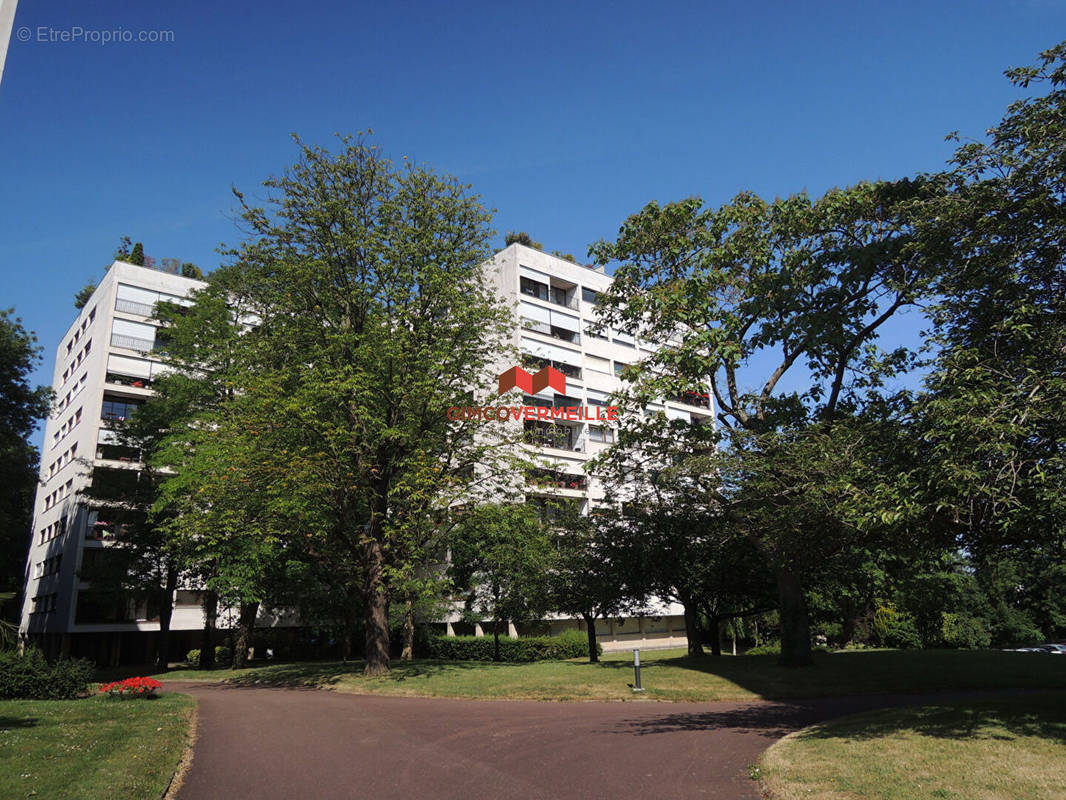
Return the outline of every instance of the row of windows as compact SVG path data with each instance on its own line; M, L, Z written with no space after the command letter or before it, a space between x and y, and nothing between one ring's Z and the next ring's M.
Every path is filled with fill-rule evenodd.
M63 517L42 529L39 533L39 543L43 544L53 539L61 537L66 532L66 518Z
M91 349L92 341L88 340L85 344L81 351L79 351L75 359L67 368L62 375L62 381L61 385L64 385L70 377L74 374L76 370L88 356Z
M71 355L75 346L81 337L93 322L95 318L95 307L88 312L88 314L74 334L71 340L66 343L66 355L69 356Z
M48 478L51 479L57 473L70 463L76 458L78 444L75 443L55 461L50 465Z
M53 435L53 442L52 446L54 447L75 427L80 423L82 415L83 408L79 407L75 413L63 423L57 431Z
M68 497L73 492L73 478L65 483L62 487L58 488L46 497L45 502L45 510L50 509L62 500Z
M50 593L36 596L32 599L31 610L30 614L37 614L53 612L56 610L58 593Z
M39 579L58 572L60 569L62 558L62 554L57 555L38 562L35 566L35 573L34 577Z
M62 412L71 405L73 399L77 397L87 384L88 373L86 372L79 378L77 382L59 403L57 409L57 414Z

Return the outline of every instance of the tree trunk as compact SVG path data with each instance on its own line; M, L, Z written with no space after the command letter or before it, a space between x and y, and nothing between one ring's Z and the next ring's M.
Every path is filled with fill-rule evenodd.
M498 619L493 619L494 654L493 659L496 663L501 661L500 644L500 622Z
M811 665L813 661L810 639L809 619L805 595L799 580L794 573L785 567L777 571L777 580L779 596L781 632L781 653L779 661L780 666L794 667Z
M382 545L375 535L380 528L380 522L372 522L366 541L363 547L366 572L365 579L365 624L366 666L364 672L368 677L386 674L390 668L388 616L388 600L384 577L384 555Z
M173 599L177 584L178 572L176 567L168 567L160 605L160 625L159 636L157 640L156 663L156 668L159 673L167 672L170 659L170 630L173 613Z
M218 597L216 591L206 590L204 596L204 622L200 658L200 670L212 670L215 665L214 652L217 617Z
M597 649L597 636L595 626L595 617L584 613L582 616L586 624L589 650L589 663L598 663L599 659Z
M718 616L711 616L710 621L709 632L711 637L712 655L718 657L722 656L721 643L721 639L720 620Z
M242 604L240 608L238 630L233 652L233 669L243 668L247 662L247 653L251 645L255 622L259 607L259 601Z
M404 661L411 661L414 657L414 636L415 630L413 602L409 598L405 601L403 627L403 644L401 658Z
M683 597L681 601L683 605L685 626L688 643L688 656L700 656L704 655L701 638L701 632L694 604L690 601L687 603Z

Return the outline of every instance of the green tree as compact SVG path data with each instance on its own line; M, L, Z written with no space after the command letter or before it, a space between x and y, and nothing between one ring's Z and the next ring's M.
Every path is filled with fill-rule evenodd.
M505 236L505 247L515 243L540 250L544 249L542 243L534 241L528 233L524 231L515 232L513 231L508 231Z
M488 618L492 621L494 643L494 660L500 661L499 639L502 625L507 622L520 623L542 619L552 607L551 577L555 570L557 552L551 528L541 520L536 507L525 503L482 505L465 513L451 540L451 570L458 584L467 592L466 609L477 620Z
M35 335L24 328L21 319L14 316L14 309L0 310L0 523L2 532L0 543L0 592L18 592L23 586L25 564L29 547L33 499L37 483L38 452L28 441L37 422L47 414L51 395L50 388L30 385L29 377L40 360L40 351Z
M824 464L828 454L821 446L838 420L863 408L887 378L909 366L912 354L901 348L885 352L875 345L881 328L897 312L925 296L932 281L914 250L911 223L929 189L926 181L873 182L834 190L815 200L799 195L767 202L752 194L742 194L719 209L708 209L696 198L664 206L652 203L624 223L615 242L599 242L590 249L600 265L618 264L613 285L601 301L601 324L623 330L659 347L656 352L623 373L630 384L627 403L638 410L657 397L698 390L709 381L727 439L721 452L757 465L746 472L738 465L735 492L717 499L732 508L731 519L759 549L777 581L782 630L782 664L799 665L811 663L804 565L824 562L829 550L813 557L826 518L796 490L808 484L798 466L805 457ZM800 481L790 492L760 480L788 476ZM781 471L773 468L773 457L783 458Z
M79 310L83 308L91 298L97 287L96 282L90 281L76 293L74 300L74 307Z
M144 266L146 262L143 245L141 242L136 242L133 246L126 261L129 263L140 266Z
M389 667L388 605L395 586L435 550L432 536L423 539L421 523L433 509L446 508L479 478L494 449L489 427L447 419L447 408L489 394L495 361L507 350L510 316L498 302L482 266L488 255L489 215L461 183L410 163L397 168L363 139L344 138L339 154L301 144L300 160L283 175L267 181L268 208L243 207L243 219L253 235L234 256L252 285L258 321L247 342L257 350L257 369L241 387L243 407L282 464L277 483L285 518L326 550L360 566L368 675L384 673Z
M202 270L197 265L190 262L185 262L181 264L180 270L180 274L184 277L202 280L204 276Z
M1066 140L1066 46L1066 42L1042 53L1038 65L1008 70L1007 76L1016 87L1045 86L1047 93L1014 102L984 141L964 143L957 149L944 192L918 231L927 256L943 265L941 300L934 313L934 333L939 352L920 405L920 427L928 446L927 503L940 505L951 517L958 540L972 554L979 574L1026 552L1066 562L1066 459L1062 445L1066 435L1066 216L1064 144Z

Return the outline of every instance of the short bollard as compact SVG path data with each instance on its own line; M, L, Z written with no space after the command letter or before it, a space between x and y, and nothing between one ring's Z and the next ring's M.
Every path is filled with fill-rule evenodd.
M634 657L635 683L633 687L633 692L643 692L644 690L641 683L641 679L640 656L639 649L633 649Z

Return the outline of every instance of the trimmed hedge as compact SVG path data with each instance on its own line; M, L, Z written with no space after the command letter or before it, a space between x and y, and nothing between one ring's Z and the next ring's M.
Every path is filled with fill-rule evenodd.
M27 649L23 655L13 652L0 652L0 699L28 699L59 700L74 699L86 693L94 674L94 666L90 661L83 659L70 660L66 658L50 665L40 651L35 649Z
M215 646L215 666L230 666L232 663L232 655L228 646ZM199 667L201 651L200 649L192 649L186 655L186 662L195 667Z
M778 641L773 643L765 644L752 647L745 651L742 655L780 655L781 651L781 646ZM812 646L811 649L813 653L829 653L831 652L827 647L821 646Z
M556 637L545 636L521 638L500 637L500 659L508 662L528 662L588 657L588 645L586 633L575 630L569 630ZM456 661L468 660L492 661L494 654L494 641L491 635L479 637L471 636L431 637L428 642L428 657L432 659ZM597 642L597 651L602 654L602 648Z

